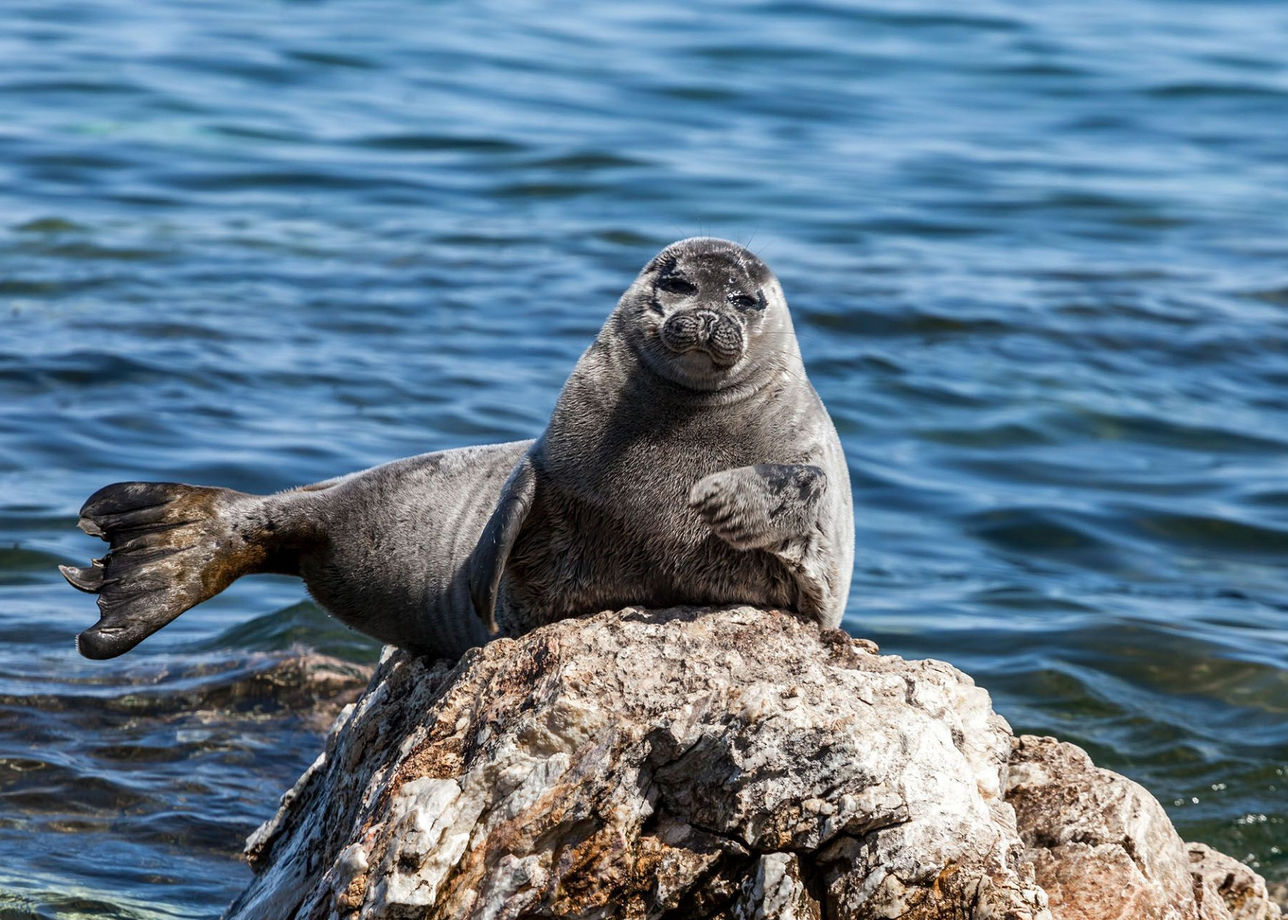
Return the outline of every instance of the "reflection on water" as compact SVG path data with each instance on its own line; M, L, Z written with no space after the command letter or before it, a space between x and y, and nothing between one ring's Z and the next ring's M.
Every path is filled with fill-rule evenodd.
M1066 736L1156 791L1183 832L1288 878L1288 462L1288 61L1288 8L1254 1L982 3L961 11L928 1L861 3L642 4L540 10L518 3L421 4L398 0L263 4L13 0L0 24L6 118L0 126L0 894L0 917L214 917L247 878L236 851L318 749L327 714L358 685L376 650L320 614L289 579L251 580L189 614L118 662L82 662L69 640L94 617L89 599L64 587L53 566L82 560L99 545L73 530L83 497L111 479L154 477L269 491L428 449L535 435L565 375L631 277L661 244L701 232L749 243L783 278L810 370L847 443L860 543L847 626L899 654L943 657L972 672L1018 729Z

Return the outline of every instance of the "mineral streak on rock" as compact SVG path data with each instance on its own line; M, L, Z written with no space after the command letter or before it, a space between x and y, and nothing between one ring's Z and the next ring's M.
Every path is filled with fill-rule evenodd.
M388 650L365 695L338 717L323 752L247 846L256 877L226 914L231 920L574 917L583 918L864 918L1042 920L1049 918L1273 918L1279 915L1252 871L1205 848L1185 849L1159 806L1137 785L1093 766L1079 749L1047 739L1014 739L982 689L946 663L878 656L874 646L780 613L741 607L724 609L627 610L557 623L471 651L453 667ZM1097 872L1087 885L1070 876L1065 866Z

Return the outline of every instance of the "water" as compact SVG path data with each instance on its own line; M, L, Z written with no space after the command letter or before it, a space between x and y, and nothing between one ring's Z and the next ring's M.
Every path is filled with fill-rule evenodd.
M54 564L84 561L102 545L73 529L78 505L95 487L120 478L154 478L274 490L425 450L535 435L571 366L636 270L668 240L704 232L749 243L778 272L792 303L808 368L842 432L851 465L860 547L846 627L902 655L945 657L974 675L1019 730L1062 735L1154 790L1183 832L1288 879L1288 105L1288 7L1278 3L1139 0L975 4L782 2L541 6L523 3L8 0L0 26L0 808L0 917L214 917L248 879L239 845L318 750L327 715L360 681L374 647L324 618L290 579L247 580L112 663L79 660L70 638L95 619L92 601L63 585Z

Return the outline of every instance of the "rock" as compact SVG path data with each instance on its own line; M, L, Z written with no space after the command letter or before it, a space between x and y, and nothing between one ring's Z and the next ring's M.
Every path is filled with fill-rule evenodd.
M1280 882L1269 886L1269 892L1270 900L1279 905L1282 910L1288 909L1288 882Z
M262 666L248 665L244 676L228 686L204 690L200 703L193 704L189 712L207 711L244 713L246 709L285 710L314 730L325 731L342 708L356 699L370 680L371 666L356 665L324 654L296 651L283 655L276 653L266 656L267 660Z
M1272 920L1281 916L1279 908L1275 906L1284 899L1268 892L1266 880L1241 863L1201 843L1189 843L1187 847L1190 868L1195 880L1195 894L1200 903L1222 901L1232 920Z
M338 717L322 753L247 846L256 877L225 915L231 920L568 917L675 918L862 918L1044 920L1055 917L1278 917L1250 869L1209 881L1204 867L1226 866L1201 855L1192 876L1190 857L1156 802L1136 784L1094 767L1079 749L1047 739L1014 739L982 689L947 664L877 655L874 646L779 613L740 607L725 609L628 610L554 624L471 651L453 667L387 651L365 695ZM1112 901L1121 891L1135 914Z
M1013 746L1005 798L1016 809L1018 829L1025 846L1025 857L1034 864L1037 883L1047 892L1053 916L1070 920L1230 920L1267 920L1281 915L1271 902L1262 879L1245 866L1201 844L1184 844L1159 803L1141 786L1117 774L1096 768L1084 750L1052 738L1021 736Z

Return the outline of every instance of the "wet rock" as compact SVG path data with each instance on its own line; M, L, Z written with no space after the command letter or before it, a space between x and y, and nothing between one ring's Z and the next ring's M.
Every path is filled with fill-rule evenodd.
M941 918L1226 917L1230 908L1221 887L1191 873L1190 858L1156 802L1128 780L1095 769L1080 750L1046 739L1015 739L982 690L948 664L876 655L876 647L779 613L744 608L629 610L555 624L472 651L453 667L387 651L364 697L339 715L323 752L247 846L256 878L230 909L229 918L498 918L543 917L702 918ZM1110 883L1142 912L1094 912L1111 899ZM1228 912L1200 913L1195 892ZM1069 873L1098 872L1088 885Z
M284 654L254 654L225 680L209 682L182 712L216 718L267 716L286 711L315 731L325 731L343 707L356 699L370 680L371 668L313 652L303 651Z

